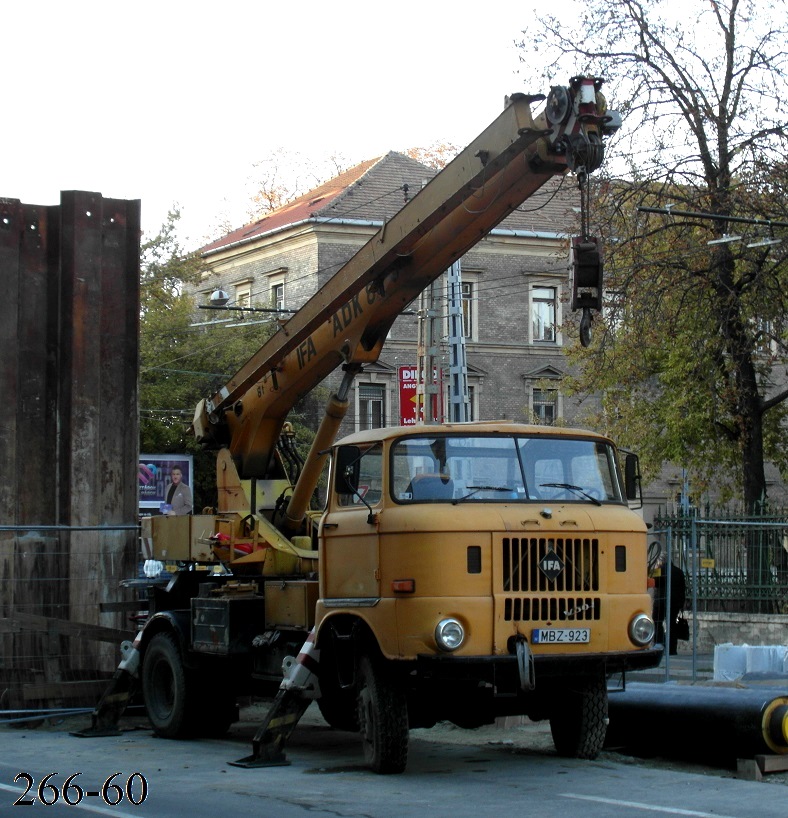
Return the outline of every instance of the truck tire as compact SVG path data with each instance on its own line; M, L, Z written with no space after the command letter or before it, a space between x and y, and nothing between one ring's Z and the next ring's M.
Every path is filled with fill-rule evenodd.
M383 668L382 660L363 654L359 661L357 679L358 683L357 702L358 722L363 744L365 761L374 772L382 774L402 773L406 767L408 747L408 725L407 702L404 692Z
M560 756L584 759L594 759L603 747L607 728L608 716L607 683L603 673L586 679L584 683L565 691L563 695L553 704L550 720L551 733L556 751Z
M142 665L142 685L143 697L148 717L156 734L168 738L186 737L194 734L195 726L192 717L194 708L190 706L190 696L187 687L187 675L175 637L166 631L153 636L144 654Z
M321 695L317 702L320 712L327 723L334 729L351 732L359 732L356 685L348 682L343 686L340 677L337 654L330 639L325 639L325 647L321 647L320 661L319 680Z
M235 697L225 694L212 693L210 688L205 687L205 694L199 697L205 704L200 715L196 718L196 728L202 737L211 738L222 738L230 728L239 718L239 711Z
M353 691L344 691L337 687L330 692L324 690L317 702L321 714L328 725L337 730L352 732L358 732L359 728L357 707Z

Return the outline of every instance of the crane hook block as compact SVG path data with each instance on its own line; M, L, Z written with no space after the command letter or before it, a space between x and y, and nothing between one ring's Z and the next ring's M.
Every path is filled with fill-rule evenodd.
M596 237L572 237L573 265L572 298L571 310L586 309L602 310L603 272L603 263L601 243Z

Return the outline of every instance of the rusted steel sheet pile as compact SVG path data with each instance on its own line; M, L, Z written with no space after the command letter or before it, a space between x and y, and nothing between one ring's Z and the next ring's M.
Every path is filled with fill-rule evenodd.
M74 632L72 623L86 623L100 639L101 625L118 626L99 614L99 603L115 597L118 578L133 572L137 535L129 526L136 522L140 202L108 199L95 192L63 191L59 206L37 206L0 198L0 428L0 641L4 658L0 690L18 691L21 685L64 683L88 676L100 662L96 641L61 635Z

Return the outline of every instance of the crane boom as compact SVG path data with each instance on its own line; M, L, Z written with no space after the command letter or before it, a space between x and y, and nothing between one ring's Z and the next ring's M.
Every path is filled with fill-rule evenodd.
M378 358L387 333L397 316L419 293L553 176L580 169L592 172L602 161L602 137L616 127L599 91L600 80L576 76L567 88L553 89L545 111L534 119L530 106L545 97L516 94L508 98L503 112L470 144L389 221L261 347L217 393L198 404L192 425L196 438L203 443L228 446L242 478L265 476L285 417L297 399L309 391L339 365L375 362Z

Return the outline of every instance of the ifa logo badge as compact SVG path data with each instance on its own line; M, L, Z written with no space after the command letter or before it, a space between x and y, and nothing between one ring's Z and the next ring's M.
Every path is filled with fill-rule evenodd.
M564 569L564 563L551 547L541 559L539 563L539 567L541 571L550 582L554 582Z

